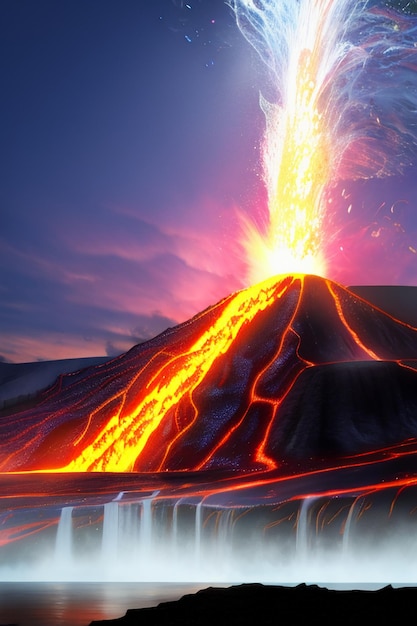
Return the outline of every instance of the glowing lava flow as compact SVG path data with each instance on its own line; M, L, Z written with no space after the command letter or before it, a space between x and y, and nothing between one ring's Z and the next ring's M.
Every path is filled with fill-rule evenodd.
M223 313L211 327L207 328L187 351L171 359L150 378L146 385L146 393L131 413L122 417L117 412L98 434L92 443L83 450L82 454L61 470L75 472L92 470L99 471L127 471L131 469L152 434L170 409L174 408L185 394L189 393L199 385L216 359L228 350L243 326L249 323L260 312L272 304L285 291L286 286L277 285L276 280L270 279L259 289L254 290L253 295L246 291L238 293L231 299Z
M366 414L367 429L372 430L372 446L390 444L417 435L414 418L417 330L397 321L331 281L312 276L297 275L271 279L226 298L189 321L102 365L61 378L54 387L42 394L32 407L13 410L0 424L0 472L29 471L80 472L154 472L222 469L261 470L278 468L284 459L326 455L318 433L324 428L336 452L353 454L362 450L367 435L356 421L358 412ZM388 390L396 400L395 416L390 414L393 404L385 395ZM309 400L321 392L327 403Z

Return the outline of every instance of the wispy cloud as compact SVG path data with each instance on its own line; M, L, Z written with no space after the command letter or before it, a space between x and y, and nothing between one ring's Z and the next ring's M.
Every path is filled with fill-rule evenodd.
M72 219L70 215L51 218L42 252L29 246L23 249L2 241L0 252L7 270L7 277L0 285L6 296L1 313L2 320L1 352L7 360L20 361L87 356L112 355L125 351L136 343L150 338L167 328L185 320L242 286L241 278L243 265L237 253L236 238L226 234L235 228L234 209L225 209L218 219L206 219L213 211L213 204L206 200L199 203L199 212L184 223L167 223L156 225L134 213L112 208L102 208L99 226L96 218Z

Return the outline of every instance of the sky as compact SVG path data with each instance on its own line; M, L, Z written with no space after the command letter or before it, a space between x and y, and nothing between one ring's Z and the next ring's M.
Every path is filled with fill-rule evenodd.
M240 244L240 214L261 215L265 201L260 152L265 122L258 100L267 76L262 60L239 32L231 9L221 0L35 0L1 0L0 55L2 94L0 101L0 361L17 362L118 354L191 316L245 285L245 261ZM331 220L337 252L332 260L330 277L347 284L417 284L417 225L416 197L417 150L415 161L399 175L380 180L339 181L335 187L340 207Z

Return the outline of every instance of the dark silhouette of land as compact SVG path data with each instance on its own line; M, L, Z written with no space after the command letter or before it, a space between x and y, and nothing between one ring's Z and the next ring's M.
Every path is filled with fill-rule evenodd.
M176 602L161 603L158 607L129 610L123 618L91 622L91 626L211 626L215 624L223 626L241 626L289 624L303 624L311 621L330 626L337 624L341 626L355 624L362 624L371 620L381 624L406 623L410 618L410 610L417 598L417 588L402 588L394 589L390 586L376 591L335 591L313 585L300 585L296 587L268 586L257 584L250 584L224 588L208 588L191 595L185 596Z

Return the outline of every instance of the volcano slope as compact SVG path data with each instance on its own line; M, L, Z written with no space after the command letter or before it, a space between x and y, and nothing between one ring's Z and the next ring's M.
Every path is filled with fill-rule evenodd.
M191 319L112 360L61 377L26 408L13 407L0 418L0 468L2 472L42 470L69 472L100 471L123 472L148 472L221 469L257 470L274 469L293 460L341 457L417 438L417 329L400 322L334 282L307 274L274 278L230 296Z

